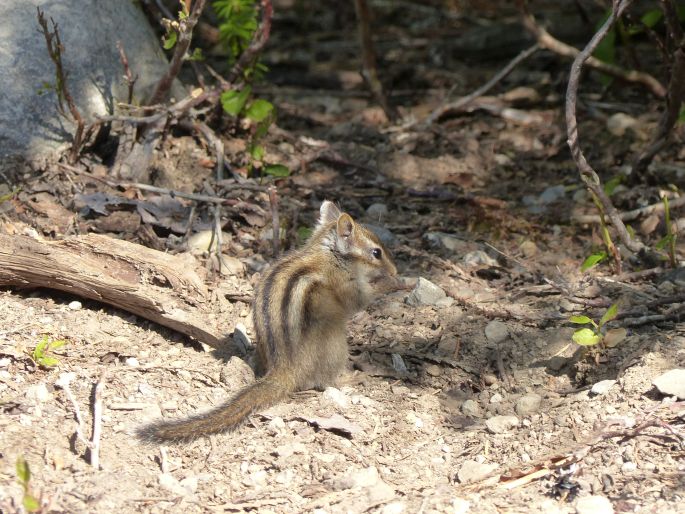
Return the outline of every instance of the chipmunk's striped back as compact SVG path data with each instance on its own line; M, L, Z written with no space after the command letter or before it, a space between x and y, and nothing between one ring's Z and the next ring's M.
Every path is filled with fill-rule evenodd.
M199 436L233 429L252 412L271 405L296 390L324 387L333 383L347 362L346 321L354 313L364 308L379 294L400 288L395 267L386 250L374 234L354 221L348 214L342 213L329 201L321 205L319 221L312 235L302 248L286 255L266 271L255 293L253 317L257 338L258 365L264 377L241 391L228 403L209 412L186 420L157 423L141 430L142 438L156 441L187 440Z

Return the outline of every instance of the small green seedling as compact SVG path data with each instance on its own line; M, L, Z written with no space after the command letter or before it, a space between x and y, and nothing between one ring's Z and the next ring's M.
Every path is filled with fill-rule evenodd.
M50 341L48 336L46 334L32 352L31 357L35 364L45 368L51 368L59 365L59 360L51 354L54 350L63 346L67 343L65 340L60 340Z
M266 135L270 127L276 119L276 110L271 102L261 99L254 99L248 102L252 91L251 86L247 85L239 90L231 90L223 92L220 97L223 110L230 115L236 117L240 116L250 120L254 123L248 146L248 151L250 160L249 167L250 171L256 168L263 174L277 178L290 176L290 170L282 164L269 164L264 161L265 149L261 142Z
M588 327L577 329L572 336L573 341L579 345L584 346L594 346L601 343L608 347L614 347L626 337L627 333L626 328L621 328L611 329L605 332L602 331L603 327L610 321L616 318L618 313L618 308L617 304L613 304L606 311L598 323L587 316L583 315L577 316L571 316L570 321L575 324L585 325L590 324L592 328Z
M17 478L23 490L23 494L22 505L27 512L37 512L41 510L40 501L32 494L30 486L31 472L28 463L23 456L19 456L16 461L16 470Z

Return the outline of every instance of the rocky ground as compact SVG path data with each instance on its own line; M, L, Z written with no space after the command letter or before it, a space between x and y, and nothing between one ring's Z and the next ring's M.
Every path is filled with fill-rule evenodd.
M502 84L495 99L528 114L524 123L482 110L444 120L430 129L392 130L342 57L354 51L338 38L299 75L300 83L260 87L279 109L278 128L268 137L267 152L293 168L293 176L278 183L286 246L296 246L313 223L321 200L332 198L355 217L378 228L393 253L400 273L416 289L383 298L351 320L349 385L301 393L253 417L236 432L166 447L142 444L133 437L136 429L150 420L185 416L217 404L254 379L247 340L253 337L248 299L260 271L272 260L268 195L258 191L233 192L245 204L223 213L224 253L231 266L220 276L211 271L211 258L194 251L198 270L214 293L230 299L229 325L240 328L223 349L213 349L150 322L99 303L44 289L30 291L0 290L0 511L21 512L22 497L35 496L45 512L258 512L262 513L541 512L548 513L685 512L685 325L682 320L683 268L640 275L627 258L623 276L613 274L606 263L581 273L580 263L601 244L596 225L573 222L577 215L595 213L565 146L559 75L565 64L542 54ZM85 212L74 196L101 191L122 195L91 177L103 171L104 163L77 175L55 165L20 177L24 188L16 198L0 205L2 233L29 233L31 228L47 238L97 231L173 252L182 252L190 202L173 199L186 209L182 218L156 195L127 191L128 200L155 202L159 209L152 220L130 206L109 206L108 214ZM581 127L592 161L612 172L649 138L658 118L655 112L639 112L639 88L604 91L588 78L586 101L596 102ZM454 81L467 94L505 61L495 59L470 68L458 59L432 65L415 45L400 60L379 33L379 44L406 115L427 113ZM157 186L199 192L212 172L211 153L192 135L169 138L156 156ZM597 322L615 302L619 313L607 326L618 336L594 348L574 343L571 315L587 315ZM658 202L658 187L620 185L612 199L623 211ZM685 186L681 129L663 155L675 185ZM288 39L276 40L268 55L275 77L291 77L282 72L284 55L300 57ZM653 245L663 234L663 219L646 216L633 223L641 238ZM67 343L47 353L56 360L40 367L35 350L44 337ZM617 112L636 120L620 137L606 127ZM93 420L101 423L98 467L91 466ZM245 140L225 134L227 153L238 162ZM199 205L193 231L208 230L212 215ZM30 480L22 484L15 465L24 458L31 470ZM310 87L322 75L338 80L336 87ZM685 210L671 212L681 235L685 233ZM421 72L402 69L401 62L424 62ZM685 251L682 235L676 242L681 263ZM423 103L408 101L423 90Z

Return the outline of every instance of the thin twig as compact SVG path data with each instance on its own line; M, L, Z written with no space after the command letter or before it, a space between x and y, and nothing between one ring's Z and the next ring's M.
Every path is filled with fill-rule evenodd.
M121 62L124 69L124 77L126 81L128 89L127 98L127 104L131 104L133 99L134 85L138 78L137 74L134 78L130 68L128 59L121 41L117 41L117 46L119 53Z
M442 116L449 112L460 111L477 98L485 94L512 72L515 67L540 49L540 44L536 44L521 52L513 59L501 70L483 85L468 95L457 100L440 106L433 111L422 124L429 125L433 123Z
M273 233L273 247L274 259L278 258L280 251L280 224L279 220L278 197L276 187L272 185L267 189L268 193L272 217Z
M632 221L643 216L655 213L659 213L663 212L665 208L663 202L661 202L640 208L620 213L619 218L623 221ZM573 220L582 223L599 223L601 218L597 215L579 215L573 217ZM673 200L669 200L669 206L671 210L685 205L685 195L684 195Z
M192 40L193 30L205 6L206 0L196 0L193 6L190 15L178 21L178 34L173 56L170 63L169 67L164 75L160 78L148 103L153 104L160 103L166 99L171 88L173 81L179 73L187 51Z
M130 188L153 192L186 199L203 202L219 204L227 204L231 205L235 203L235 199L229 198L223 198L215 196L189 193L133 182L118 182L112 181L95 176L77 168L61 163L57 164L64 169L86 176L103 183L110 187L126 189ZM261 191L267 190L266 186L247 185L248 187L236 183L234 186L237 190L241 188L250 190L255 189Z
M213 147L216 159L216 180L218 181L223 180L224 160L224 145L222 140L216 135L212 129L203 122L195 121L192 125L194 129L201 133L205 137L209 144Z
M103 394L107 372L106 368L101 374L99 379L95 387L93 413L93 429L91 450L90 457L90 463L96 470L99 469L99 457L100 443L102 428Z
M576 115L577 98L580 76L584 64L596 49L616 20L629 5L632 0L614 0L612 13L586 46L577 56L572 65L569 77L566 94L566 119L568 143L573 159L579 170L581 178L590 191L595 195L618 234L621 241L630 251L638 253L646 248L639 240L631 238L617 211L605 191L597 174L587 161L580 147L578 139L578 127Z
M77 438L86 445L87 448L91 448L91 444L85 436L83 430L84 424L79 405L74 397L70 387L70 383L75 377L75 373L62 373L56 382L57 386L63 389L67 398L72 405L77 423L76 432Z
M58 26L54 20L50 18L54 32L50 32L47 21L41 8L37 7L38 22L41 27L41 31L45 38L47 47L48 53L55 66L55 73L56 81L55 88L58 99L58 106L61 113L64 114L63 105L63 101L66 102L72 117L77 125L76 131L74 135L68 160L72 164L76 163L83 141L83 136L85 127L85 123L74 101L68 88L62 62L62 54L64 51L64 47L61 41Z
M619 79L629 82L638 83L644 86L654 95L659 98L665 97L667 92L665 87L654 77L644 72L632 70L628 71L612 64L606 63L590 55L588 55L584 60L588 66L601 72ZM566 44L555 38L537 23L535 19L528 10L525 0L517 0L517 4L523 16L523 24L536 38L540 46L559 55L570 58L577 59L580 53L575 47Z

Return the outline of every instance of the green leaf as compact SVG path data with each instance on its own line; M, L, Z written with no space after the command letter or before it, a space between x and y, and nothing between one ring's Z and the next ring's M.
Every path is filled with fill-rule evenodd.
M177 33L174 31L172 31L168 33L163 37L163 47L165 50L169 50L173 48L175 45L177 41Z
M40 504L37 498L29 494L25 494L22 501L24 509L29 512L38 512L40 509Z
M600 320L599 325L601 327L608 322L616 318L618 311L618 304L614 303L609 307Z
M224 111L233 116L238 116L243 109L248 98L251 92L251 86L246 86L245 88L239 91L233 90L222 93L220 98Z
M13 190L13 191L1 196L0 197L0 203L2 203L14 197L17 193L21 191L21 188L17 188Z
M598 252L591 255L587 257L581 266L581 271L583 272L588 270L607 258L606 252Z
M312 228L302 226L297 229L297 234L299 241L303 241L309 238L313 232Z
M28 463L23 456L19 456L16 461L15 466L18 479L25 488L28 484L31 478L30 468Z
M265 120L272 115L274 108L273 104L265 100L261 99L255 99L250 105L246 111L245 116L250 119L256 122L261 122Z
M663 15L662 11L659 9L652 9L644 14L640 19L642 23L646 26L650 28L654 27L661 19Z
M40 358L39 357L38 362L39 364L44 367L54 367L58 365L59 365L59 361L57 358L49 356L44 356Z
M595 345L599 343L601 339L595 332L588 328L584 328L575 331L572 337L573 341L578 344L584 346L591 346Z
M616 28L611 28L607 33L605 37L597 46L593 54L594 57L606 63L612 64L615 62L616 38ZM604 74L599 74L600 81L604 86L608 86L613 81L612 77ZM603 25L609 16L611 11L608 11L603 17L597 25L596 29Z
M67 342L66 340L57 340L50 343L49 348L51 350L59 348L64 346L68 343Z
M621 183L622 179L622 177L620 176L616 176L606 182L604 186L604 190L607 195L607 196L611 196L614 192L617 186Z
M265 174L270 176L277 177L288 177L290 174L290 170L286 166L278 164L274 164L265 166L264 171Z
M657 250L662 250L668 246L674 238L672 233L663 237L657 242L655 246Z
M186 57L188 61L204 61L205 59L204 55L201 48L195 48L190 56Z
M263 146L259 145L255 145L250 148L250 154L253 159L257 161L261 161L264 157L265 154L265 150Z
M685 106L683 106L680 111L678 118L678 122L680 123L684 123L685 121Z
M577 316L574 315L569 318L569 321L572 323L579 324L583 324L594 323L593 320L588 317L583 315Z
M270 126L272 122L273 118L271 117L259 123L258 122L254 135L255 139L260 139L264 137L267 133Z
M38 512L40 509L40 503L36 497L31 494L25 494L23 500L22 498L22 503L27 512Z
M48 337L46 334L41 341L37 344L33 352L33 356L34 360L37 360L43 356L48 345Z

